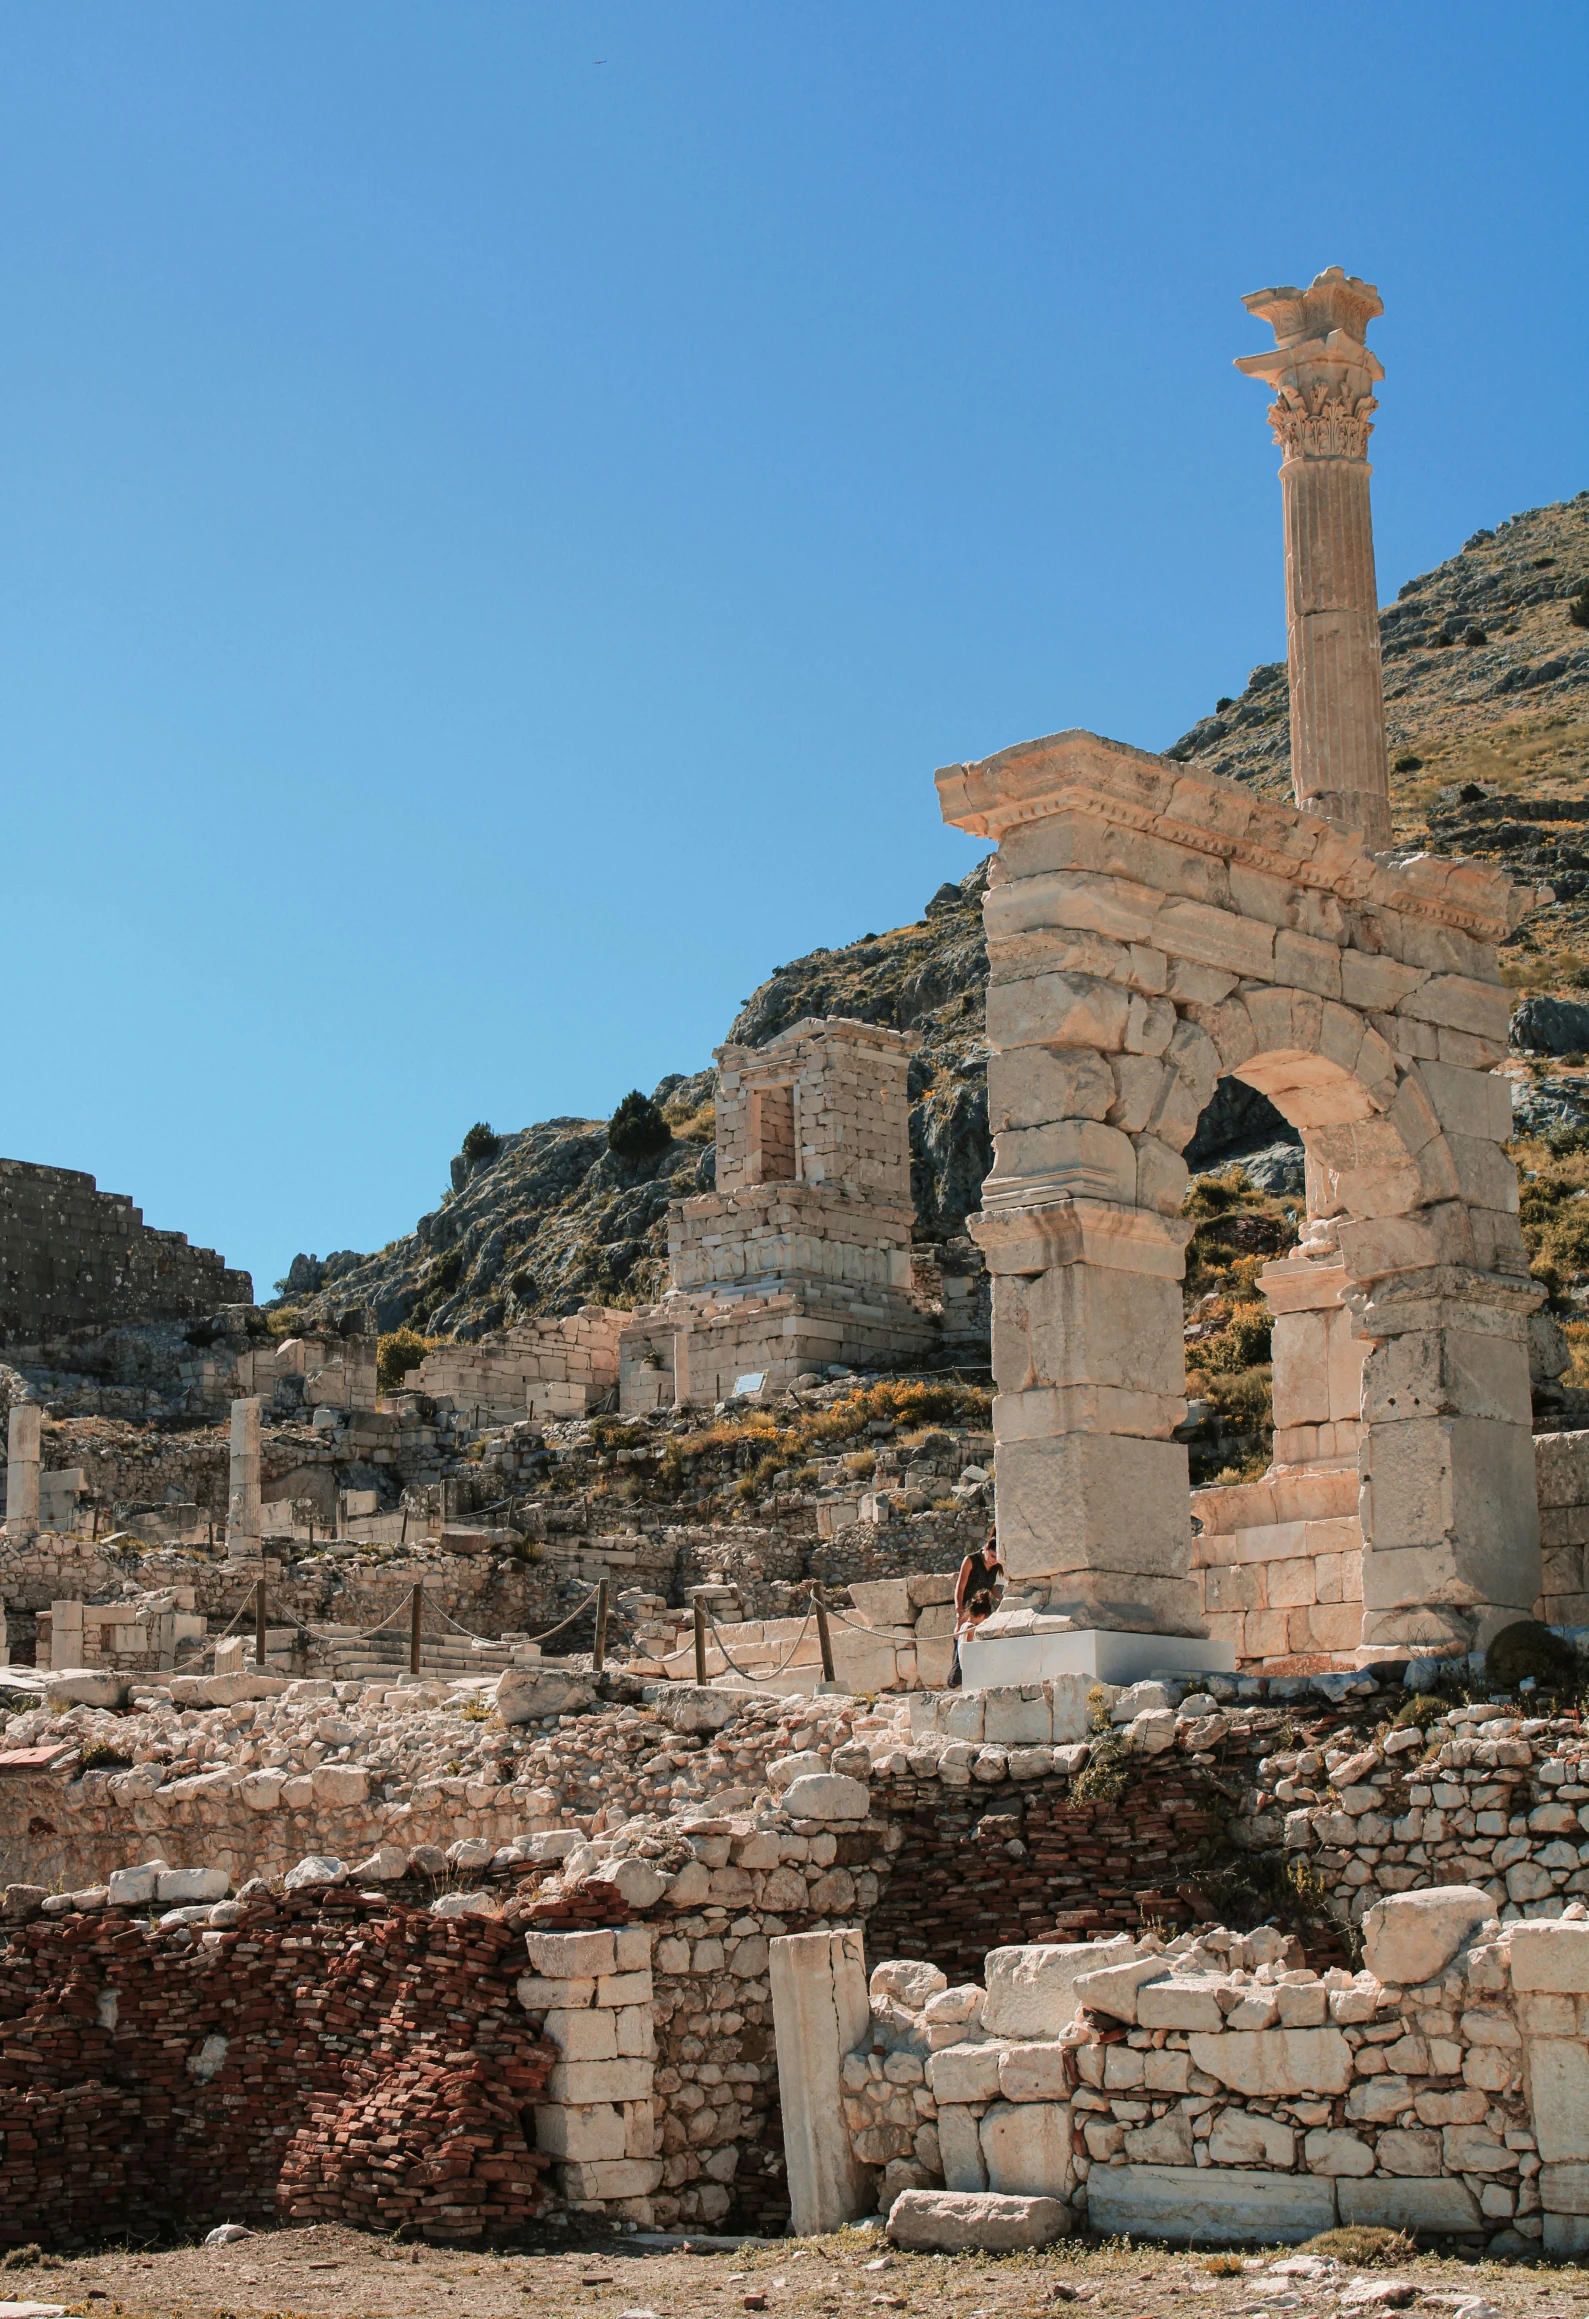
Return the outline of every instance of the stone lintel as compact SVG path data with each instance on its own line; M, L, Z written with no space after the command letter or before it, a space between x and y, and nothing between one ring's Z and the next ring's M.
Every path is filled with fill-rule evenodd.
M1272 1312L1276 1315L1307 1311L1338 1309L1344 1302L1351 1284L1344 1261L1338 1253L1328 1262L1298 1256L1273 1260L1260 1270L1259 1284Z

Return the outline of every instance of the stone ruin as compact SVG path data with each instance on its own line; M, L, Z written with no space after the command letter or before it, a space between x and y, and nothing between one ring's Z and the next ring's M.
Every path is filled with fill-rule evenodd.
M1391 853L1366 454L1378 365L1363 341L1378 295L1338 270L1249 300L1278 343L1241 366L1274 387L1286 532L1294 807L1093 735L1065 732L938 775L945 817L998 845L986 902L994 1167L971 1229L992 1273L997 1515L1009 1591L947 1684L946 1573L894 1569L852 1586L831 1681L797 1618L723 1625L699 1685L681 1625L648 1593L645 1652L541 1658L528 1639L463 1681L431 1682L371 1663L357 1679L292 1680L225 1641L210 1675L130 1663L66 1670L71 1603L36 1613L56 1664L10 1718L0 1759L8 2132L0 2237L73 2228L75 2188L92 2173L103 2219L146 2226L221 2197L237 2212L501 2240L537 2220L827 2230L880 2204L901 2244L1039 2244L1075 2229L1266 2243L1368 2220L1496 2253L1589 2251L1589 1766L1578 1709L1385 1695L1395 1670L1427 1687L1539 1608L1583 1607L1589 1436L1532 1437L1530 1378L1542 1352L1510 1161L1497 943L1529 900L1487 867ZM632 1315L581 1315L435 1355L431 1383L376 1409L365 1331L252 1353L233 1412L225 1540L234 1582L266 1567L262 1401L395 1460L455 1402L501 1424L616 1397L625 1416L782 1390L825 1370L924 1359L935 1325L912 1281L905 1039L867 1024L822 1020L720 1055L716 1186L673 1210L668 1295ZM1191 1493L1182 1442L1185 1147L1221 1078L1260 1089L1304 1137L1306 1229L1262 1279L1274 1320L1275 1462L1261 1482ZM40 1541L37 1407L12 1405L8 1541ZM128 2161L146 2113L159 2162ZM1257 1922L1281 1895L1298 1931Z
M1361 1597L1316 1605L1308 1642L1348 1656L1473 1649L1533 1610L1542 1585L1530 1402L1529 1318L1541 1302L1521 1239L1507 1084L1491 1074L1504 1055L1509 1011L1495 946L1536 898L1490 867L1388 852L1389 809L1366 455L1378 363L1362 342L1378 293L1332 268L1305 291L1263 291L1246 303L1276 327L1277 350L1241 364L1277 388L1270 416L1282 448L1295 808L1086 733L1064 733L938 774L945 819L999 844L988 891L990 1103L996 1159L973 1230L993 1270L999 1535L1012 1590L974 1649L983 1680L1074 1664L1148 1672L1121 1634L1210 1639L1193 1656L1161 1647L1162 1664L1235 1663L1236 1612L1214 1613L1191 1570L1181 1301L1187 1172L1180 1156L1221 1076L1256 1086L1304 1136L1307 1220L1298 1252L1262 1277L1274 1319L1275 1461L1268 1478L1209 1507L1231 1563L1295 1562L1309 1523L1328 1525L1327 1554L1360 1553Z
M738 1391L778 1389L826 1368L905 1366L932 1350L936 1331L912 1293L908 1067L911 1038L852 1020L828 1019L799 1022L759 1049L725 1046L717 1051L716 1187L672 1208L669 1235L670 1291L661 1304L635 1312L620 1343L620 1407L635 1411L662 1401L714 1403Z
M228 1305L253 1303L250 1275L229 1269L216 1251L191 1247L182 1233L152 1230L128 1197L98 1192L92 1175L6 1159L0 1162L0 1343L37 1347L71 1332L190 1316Z

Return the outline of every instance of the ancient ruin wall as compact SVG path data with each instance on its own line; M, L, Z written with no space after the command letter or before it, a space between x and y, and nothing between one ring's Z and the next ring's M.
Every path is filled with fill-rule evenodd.
M195 2218L336 2220L386 2232L405 2225L435 2240L509 2236L547 2202L543 2163L527 2144L523 2119L557 2055L533 2034L512 1993L523 1940L495 1918L446 1919L359 1893L264 1899L238 1909L239 1923L179 1941L118 1913L39 1920L13 1932L0 1983L0 2243L73 2243L108 2231L190 2229Z
M144 1225L141 1211L125 1196L98 1192L92 1175L8 1159L0 1162L0 1341L31 1344L64 1328L190 1317L224 1305L253 1304L250 1274L228 1268L217 1251L191 1247L182 1233L156 1231Z

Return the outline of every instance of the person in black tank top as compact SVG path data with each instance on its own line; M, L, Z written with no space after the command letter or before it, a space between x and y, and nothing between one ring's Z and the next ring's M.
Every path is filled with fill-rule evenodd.
M955 1598L956 1622L955 1640L948 1687L958 1687L963 1681L960 1656L961 1641L974 1634L996 1605L1004 1574L997 1553L996 1533L990 1531L980 1552L966 1555L958 1577Z

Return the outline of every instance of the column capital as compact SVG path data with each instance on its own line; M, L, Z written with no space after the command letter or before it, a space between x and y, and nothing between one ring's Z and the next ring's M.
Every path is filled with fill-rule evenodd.
M1365 459L1372 412L1377 408L1373 387L1384 377L1383 366L1365 344L1367 324L1384 311L1375 287L1332 266L1317 276L1306 290L1290 286L1264 289L1243 297L1248 311L1273 326L1277 343L1273 351L1237 358L1235 368L1270 385L1277 395L1267 414L1286 459Z

